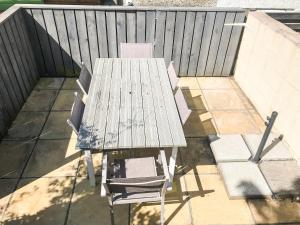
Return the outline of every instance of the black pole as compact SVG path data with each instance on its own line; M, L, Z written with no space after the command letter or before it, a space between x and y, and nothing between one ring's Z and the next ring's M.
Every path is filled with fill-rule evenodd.
M267 121L268 120L265 124L266 124L266 128L265 130L262 138L256 153L254 157L253 156L253 161L257 163L259 160L260 162L262 152L263 152L265 146L268 138L270 134L275 121L278 115L279 114L275 111L273 111L271 117L267 117Z

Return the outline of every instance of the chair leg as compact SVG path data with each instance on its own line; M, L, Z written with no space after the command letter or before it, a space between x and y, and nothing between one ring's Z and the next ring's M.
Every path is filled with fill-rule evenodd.
M111 225L115 225L114 218L114 212L113 207L110 203L109 206L109 207L111 219Z
M162 197L161 202L161 225L164 225L164 197Z

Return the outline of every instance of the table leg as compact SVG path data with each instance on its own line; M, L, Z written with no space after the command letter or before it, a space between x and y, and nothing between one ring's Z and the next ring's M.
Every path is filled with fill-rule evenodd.
M167 189L170 190L172 190L173 180L175 173L176 160L177 158L178 147L173 147L172 149L172 153L170 158L169 165L170 182Z
M86 150L84 151L86 163L87 169L89 180L91 186L95 186L95 176L93 163L92 159L92 155L90 150Z

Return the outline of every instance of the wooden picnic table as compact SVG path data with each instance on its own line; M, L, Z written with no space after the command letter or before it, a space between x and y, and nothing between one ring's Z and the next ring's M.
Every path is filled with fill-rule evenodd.
M77 147L84 151L88 168L88 173L91 185L95 185L95 180L91 152L93 150L100 150L107 151L111 150L157 148L163 148L172 147L172 154L169 164L169 172L173 179L178 147L186 147L186 141L169 80L165 63L163 58L136 59L118 58L97 58L95 64L93 75L78 137Z

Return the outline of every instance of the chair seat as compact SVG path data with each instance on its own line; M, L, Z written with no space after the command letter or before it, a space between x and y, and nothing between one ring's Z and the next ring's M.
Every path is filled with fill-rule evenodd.
M160 201L161 197L161 193L159 192L148 192L144 193L117 193L113 194L112 199L112 201L114 205L123 204L127 204L145 202L149 202Z
M113 168L114 172L113 173L113 178L129 178L129 180L136 180L138 183L140 178L156 177L157 173L155 161L155 157L146 157L142 158L118 159L114 159ZM155 190L156 191L145 191L139 192L137 188L136 192L134 188L126 188L122 189L119 189L123 191L119 193L114 193L112 197L112 201L114 205L120 204L124 204L154 201L158 201L161 199L161 195L159 191Z
M156 166L154 157L145 157L143 158L139 158L119 159L115 159L114 161L113 170L114 178L133 178L148 177L152 177L157 176Z

